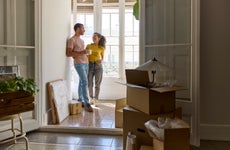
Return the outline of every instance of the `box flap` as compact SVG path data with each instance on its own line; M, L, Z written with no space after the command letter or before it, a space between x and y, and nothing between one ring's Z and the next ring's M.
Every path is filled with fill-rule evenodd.
M163 87L151 88L151 90L161 93L175 91L182 90L186 90L186 88L181 86L175 86L171 87Z
M153 147L151 146L145 145L141 145L141 146L140 150L153 150Z
M126 79L127 83L138 85L147 86L150 81L148 71L144 70L128 69L125 70L126 75Z
M137 85L126 83L127 84L123 84L129 87L138 88L144 89L148 89L148 88L138 85Z
M126 98L123 98L115 100L115 110L122 109L127 105L127 101Z
M137 88L148 89L148 88L143 86L131 84L122 82L115 82L129 87Z

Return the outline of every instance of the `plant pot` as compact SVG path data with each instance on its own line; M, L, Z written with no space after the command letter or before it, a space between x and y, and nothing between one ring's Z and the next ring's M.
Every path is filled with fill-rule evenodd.
M30 94L23 91L18 91L16 92L0 93L0 117L16 114L28 111L30 111L34 110L34 96L30 95Z

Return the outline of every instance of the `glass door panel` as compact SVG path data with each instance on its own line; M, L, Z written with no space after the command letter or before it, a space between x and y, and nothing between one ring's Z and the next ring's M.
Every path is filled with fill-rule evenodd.
M16 45L27 46L33 46L35 45L34 24L34 1L30 0L17 0L16 3L16 11L15 15L16 25L15 27L17 32L16 33Z
M165 0L149 0L145 2L149 9L146 9L146 18L148 18L148 22L152 22L151 23L147 23L145 24L146 30L147 31L152 34L146 34L146 45L167 44L174 44L191 43L191 1L189 0L169 0L171 1Z
M35 23L34 25L35 18L34 14L35 9L34 0L0 0L0 66L17 66L19 70L18 71L18 75L25 78L35 78ZM30 111L25 113L22 113L22 117L25 123L24 127L27 131L28 129L32 130L38 127L38 123L34 114L34 111ZM9 123L1 123L1 127L8 124Z

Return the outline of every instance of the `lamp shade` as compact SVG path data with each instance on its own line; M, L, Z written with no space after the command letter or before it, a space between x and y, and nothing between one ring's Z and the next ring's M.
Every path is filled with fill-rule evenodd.
M159 74L161 72L166 72L171 71L169 72L173 71L173 69L164 64L160 62L155 58L154 58L150 60L149 60L143 64L142 64L135 69L140 70L144 70L148 71L149 76L150 80L150 81L154 82L154 77L156 73L156 75Z

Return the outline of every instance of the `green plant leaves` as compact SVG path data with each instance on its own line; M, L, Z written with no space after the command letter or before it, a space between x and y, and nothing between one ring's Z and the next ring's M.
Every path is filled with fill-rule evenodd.
M16 85L15 86L15 82L11 81L11 82L6 81L2 81L1 83L0 81L0 93L5 92L11 92L16 91L15 87Z
M137 0L134 5L133 8L133 15L134 15L136 20L139 20L139 0Z
M35 95L35 94L40 91L39 90L34 80L35 79L25 79L22 77L16 77L15 79L8 81L4 81L0 82L0 93L11 92L19 91L23 91L27 92L31 95Z

